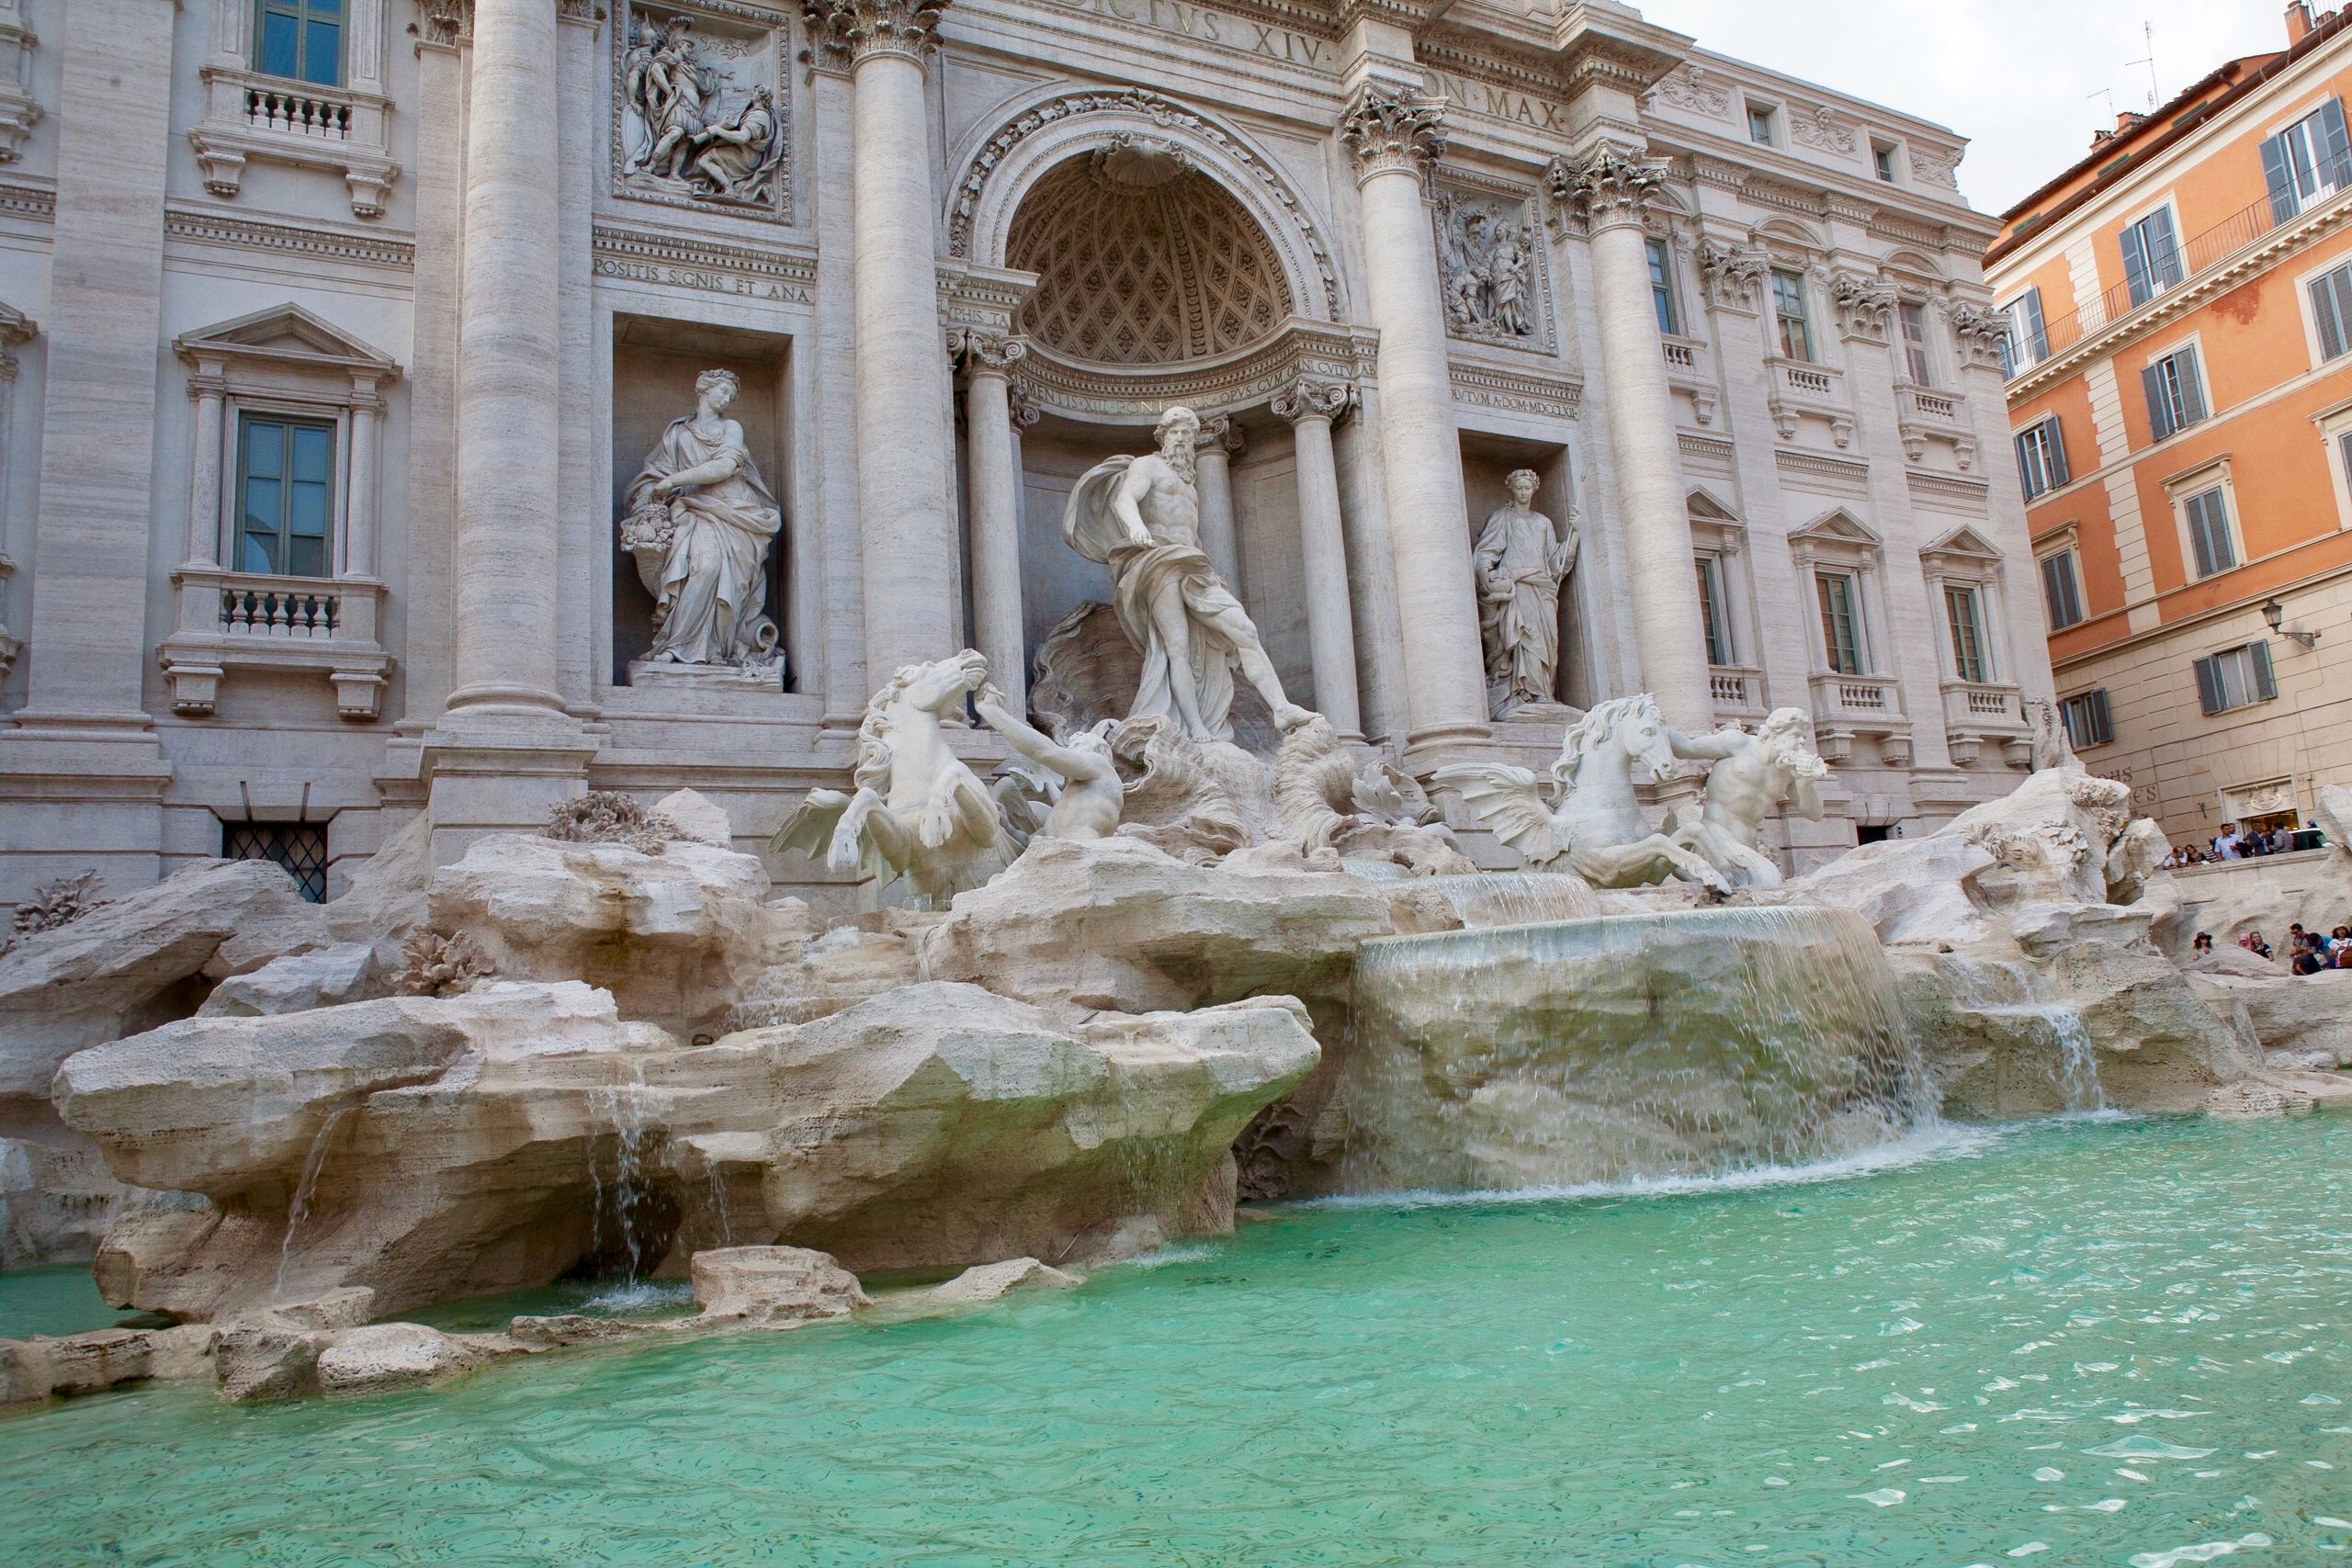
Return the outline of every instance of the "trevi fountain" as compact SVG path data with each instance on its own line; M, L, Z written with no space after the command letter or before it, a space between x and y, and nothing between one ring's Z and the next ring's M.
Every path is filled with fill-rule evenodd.
M2009 328L1983 269L1999 224L1961 194L1962 136L1914 115L1725 56L1612 0L0 0L0 1565L915 1568L1977 1568L2325 1563L2352 1550L2352 1012L2341 977L2290 977L2227 938L2352 912L2351 798L2314 796L2335 848L2294 859L2304 886L2171 876L2160 826L2068 749L2003 389Z
M2210 959L2191 965L2163 839L2045 725L2022 783L1926 837L1888 839L1790 877L1758 835L1776 812L1817 816L1833 774L1801 709L1693 736L1638 693L1560 711L1549 770L1458 762L1417 782L1293 700L1200 536L1193 412L1174 407L1147 454L1113 456L1071 488L1061 534L1113 581L1081 649L1042 656L1019 712L977 651L897 670L865 708L850 791L812 790L770 846L866 879L867 906L829 917L785 895L712 800L588 792L436 867L422 819L317 906L270 863L210 861L112 900L85 878L49 889L0 963L0 1089L51 1110L70 1139L7 1145L11 1247L93 1263L0 1274L0 1503L13 1562L1890 1562L2312 1560L2352 1542L2346 1494L2345 1131L2305 1114L2343 1098L2352 1014L2320 987ZM758 568L777 512L727 413L734 378L714 372L645 463L618 528L662 610L651 659L753 666L776 657ZM1498 701L1552 690L1553 602L1575 553L1517 475L1476 549ZM1523 869L1479 870L1466 833L1490 834ZM977 723L1008 748L991 773L967 761Z

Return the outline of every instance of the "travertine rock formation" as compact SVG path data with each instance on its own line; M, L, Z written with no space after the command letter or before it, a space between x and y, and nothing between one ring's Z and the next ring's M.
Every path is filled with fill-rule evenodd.
M451 998L390 998L305 1013L193 1020L75 1055L57 1078L66 1121L96 1141L120 1178L178 1196L126 1206L101 1248L96 1275L109 1300L201 1319L235 1316L343 1286L373 1289L376 1312L548 1281L585 1258L630 1258L646 1269L705 1246L775 1242L823 1247L854 1268L931 1266L1084 1253L1090 1235L1142 1214L1176 1235L1230 1225L1232 1140L1258 1108L1298 1084L1318 1059L1300 1006L1281 998L1180 1016L1105 1017L1069 1030L1038 1009L962 985L907 986L816 1022L738 1033L699 1049L618 1016L610 995L581 984L494 981Z

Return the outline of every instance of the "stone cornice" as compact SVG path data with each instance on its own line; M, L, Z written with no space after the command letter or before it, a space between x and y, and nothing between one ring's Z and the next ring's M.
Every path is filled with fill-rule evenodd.
M939 21L950 0L803 0L803 13L812 50L824 62L838 68L877 55L895 54L921 61L937 47Z
M315 225L299 226L270 222L226 211L216 207L173 203L166 207L164 222L166 238L287 255L296 255L406 270L414 267L414 243L379 233L355 233Z
M1380 173L1401 170L1418 175L1445 152L1443 101L1418 88L1374 81L1364 85L1343 110L1339 131L1354 162L1360 182Z
M1352 382L1373 374L1377 338L1373 333L1295 319L1268 340L1219 360L1170 366L1099 367L1063 358L1036 344L1015 370L1015 385L1036 406L1091 423L1148 423L1170 403L1182 403L1207 417L1263 405L1301 379Z
M1582 382L1566 377L1532 375L1507 370L1487 364L1453 359L1449 362L1449 378L1455 401L1470 405L1559 420L1577 420L1581 406Z

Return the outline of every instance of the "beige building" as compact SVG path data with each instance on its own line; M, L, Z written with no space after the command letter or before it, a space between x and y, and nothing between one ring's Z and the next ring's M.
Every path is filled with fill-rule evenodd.
M1072 480L1181 401L1208 417L1199 458L1204 541L1250 610L1286 692L1418 772L1477 756L1546 761L1570 706L1645 689L1687 729L1803 706L1839 772L1829 819L1776 845L1801 859L2005 794L2028 761L2028 703L2052 691L1981 255L1996 231L1956 190L1961 139L1913 117L1718 56L1608 0L1528 7L1152 0L0 0L0 901L94 867L119 891L220 852L279 857L325 889L420 810L444 855L583 788L703 791L753 844L811 787L843 784L866 695L897 666L976 645L1015 694L1110 585L1061 536ZM1476 545L1518 469L1539 477L1532 508L1577 546L1558 608L1556 659L1491 682ZM772 865L782 884L826 881L797 857Z
M2017 463L2029 506L2061 707L2085 764L2133 787L2135 810L2154 817L2176 843L2209 843L2225 822L2269 829L2309 821L2321 785L2352 784L2352 155L2343 104L2352 86L2352 10L2318 18L2291 4L2279 51L2225 62L2151 116L2127 115L2080 160L2008 213L1988 271L2013 331L2007 394Z

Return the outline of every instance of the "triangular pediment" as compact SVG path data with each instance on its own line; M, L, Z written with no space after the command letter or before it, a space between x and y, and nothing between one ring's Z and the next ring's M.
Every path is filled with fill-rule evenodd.
M1737 525L1741 521L1736 513L1702 488L1694 487L1686 494L1687 515L1693 521Z
M368 369L388 376L397 376L400 367L389 355L298 305L288 303L182 335L174 346L184 356L219 355L234 358Z
M1923 557L1939 556L1973 558L1989 561L1999 561L2001 553L1973 526L1963 525L1938 539L1921 551Z
M1876 548L1882 542L1881 537L1845 508L1839 507L1826 513L1790 536L1792 540L1808 540L1818 543L1838 543Z

